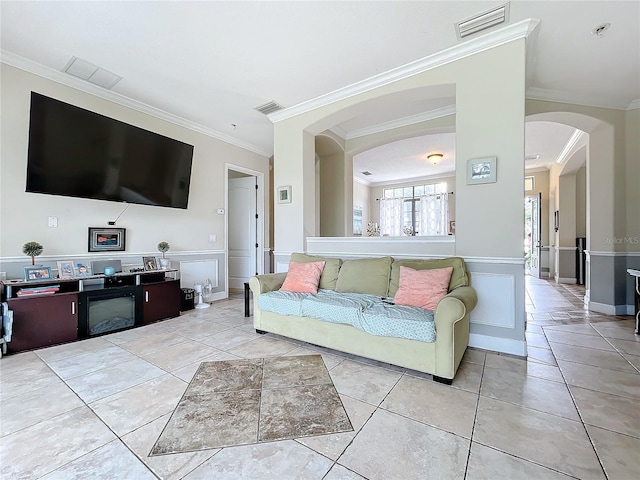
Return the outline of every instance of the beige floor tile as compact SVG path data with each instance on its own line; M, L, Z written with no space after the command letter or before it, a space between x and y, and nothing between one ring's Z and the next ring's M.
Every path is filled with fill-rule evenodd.
M527 359L525 358L517 357L504 354L489 352L486 357L485 367L510 371L523 374L526 374L527 368Z
M175 331L179 333L182 336L192 340L199 341L209 336L229 329L230 325L223 324L218 321L202 321L200 322L195 322L187 324Z
M640 355L634 355L626 353L623 353L622 356L634 366L636 370L640 372Z
M29 353L24 353L13 356L3 357L0 361L0 365L7 364L0 373L0 400L5 401L3 400L51 385L56 384L60 381L59 377L36 355Z
M571 420L481 396L480 398L474 434L474 441L561 472L583 479L603 479L604 475L582 424Z
M366 480L365 478L350 470L336 463L331 469L327 475L322 480Z
M164 331L160 332L149 333L147 336L119 344L120 347L138 356L143 356L159 350L163 350L171 348L174 345L185 341L185 337L176 334L171 331Z
M572 386L570 389L583 420L587 424L599 427L632 436L640 438L640 417L636 412L640 412L640 400L594 391Z
M533 360L531 361L528 359L526 367L526 375L541 378L558 382L565 383L563 378L560 369L556 366L543 363Z
M489 367L485 368L480 395L526 407L577 421L580 419L566 385L556 382L505 370L494 369Z
M227 329L201 339L201 342L207 345L226 351L232 348L260 337L259 335L254 333L252 334L230 327Z
M168 372L181 368L215 354L221 352L214 348L192 340L187 340L171 346L165 349L152 352L142 357L147 361Z
M640 399L640 375L637 373L630 373L574 363L565 361L559 361L560 367L568 385L570 385L612 394L624 396L631 398Z
M262 444L231 447L223 449L186 476L183 480L238 479L287 479L291 478L308 479L322 479L332 466L333 462L325 457L292 440L281 441Z
M338 393L343 394L374 405L379 405L403 374L397 372L356 362L350 360L346 360L330 370L330 375Z
M357 435L353 442L339 459L338 463L371 480L446 478L463 478L470 442L461 437L384 410L378 409ZM426 448L418 448L422 444Z
M92 403L91 407L98 416L115 432L120 436L124 435L157 418L173 411L187 387L187 383L168 373L162 376Z
M609 342L600 336L588 335L570 332L563 332L565 331L546 329L545 334L549 342L566 344L611 351L614 349Z
M542 327L545 332L549 330L553 330L566 333L575 334L582 334L586 335L599 336L598 332L589 324L578 324L576 325L550 325Z
M84 353L94 353L100 350L113 347L113 344L102 337L94 337L78 342L73 342L49 347L36 350L34 353L48 363L64 359L76 355Z
M167 372L137 357L132 360L99 370L80 376L69 379L67 383L85 403L89 403L114 394L129 388L165 374Z
M640 336L637 336L636 339L630 340L625 340L613 338L608 339L615 348L621 352L630 354L635 355L640 355Z
M528 331L526 333L527 346L534 346L540 348L549 348L549 345L544 334L532 333Z
M74 392L63 382L56 377L56 382L49 382L40 388L32 390L0 400L0 437L9 434L84 405Z
M353 427L354 431L341 433L299 438L295 440L300 443L333 460L337 460L351 442L357 433L371 416L377 407L360 401L347 396L341 395L341 400Z
M465 480L526 480L530 479L541 480L568 480L574 478L556 471L473 442L471 447L471 451Z
M340 356L316 350L312 348L305 346L300 346L292 350L283 356L292 356L307 355L320 354L327 369L329 370L333 368L346 359Z
M613 351L607 351L596 349L556 343L551 343L552 350L557 360L563 360L586 365L596 366L609 369L636 373L636 369L625 359L617 352Z
M129 448L144 461L144 462L153 472L164 480L176 480L180 479L193 470L220 450L219 449L207 450L203 451L156 456L150 457L149 454L153 446L165 427L171 415L167 414L123 436L122 439Z
M534 347L535 346L528 346L527 351L528 359L554 366L557 366L557 362L550 349Z
M267 336L261 336L261 337L229 349L227 351L232 354L242 358L259 358L283 355L297 348L297 345L286 341L280 340Z
M479 392L484 368L482 365L466 362L461 362L452 383L452 387L468 391L476 394Z
M610 479L636 479L640 478L640 439L591 426L587 426L587 430L594 444L596 450L603 464L605 472Z
M478 398L477 394L454 388L431 381L408 376L404 376L393 389L381 404L382 408L430 425L466 438L471 438Z
M620 321L618 322L599 322L593 324L593 328L599 332L604 338L618 339L635 341L634 326L635 328L634 321Z
M528 320L526 327L526 332L528 332L536 334L544 334L542 327L542 326L534 324L529 321Z
M70 356L61 358L47 362L51 369L64 380L87 374L104 368L114 366L131 361L137 358L135 355L117 346L113 345L106 348L101 348L95 351L86 351Z
M216 351L215 353L183 367L172 371L172 374L188 383L190 382L201 363L206 362L233 360L237 360L241 358L223 351Z
M60 480L79 479L108 480L114 478L114 474L123 479L150 480L157 479L142 462L119 440L115 440L71 462L44 476L41 480Z
M86 407L81 407L41 422L0 439L0 478L13 480L38 478L78 458L115 439L115 434ZM71 424L75 428L68 428Z
M486 357L487 351L473 348L467 348L464 355L462 359L463 362L473 363L475 364L484 365Z

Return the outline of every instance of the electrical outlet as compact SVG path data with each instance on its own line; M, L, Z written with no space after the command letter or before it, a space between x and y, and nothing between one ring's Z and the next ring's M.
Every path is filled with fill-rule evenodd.
M214 234L210 234L209 237L209 242L216 242L217 238L218 237Z
M51 216L49 217L48 218L48 227L57 227L58 225L58 218L56 217Z

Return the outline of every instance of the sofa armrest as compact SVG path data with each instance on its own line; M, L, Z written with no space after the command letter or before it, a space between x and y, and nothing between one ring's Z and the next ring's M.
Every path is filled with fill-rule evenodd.
M286 277L286 272L281 273L277 273L258 275L250 278L249 283L251 289L255 297L262 293L278 290L282 285Z
M444 297L455 298L461 301L464 305L467 313L471 312L476 305L478 300L476 290L469 286L463 286L454 289Z

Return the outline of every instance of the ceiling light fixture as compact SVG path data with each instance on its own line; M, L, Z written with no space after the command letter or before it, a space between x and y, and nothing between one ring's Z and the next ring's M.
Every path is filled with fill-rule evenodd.
M605 32L611 25L610 23L604 23L594 28L591 32L591 34L597 36L595 37L601 38L603 37Z
M434 153L427 156L427 159L432 163L435 165L443 158L443 154L438 153Z

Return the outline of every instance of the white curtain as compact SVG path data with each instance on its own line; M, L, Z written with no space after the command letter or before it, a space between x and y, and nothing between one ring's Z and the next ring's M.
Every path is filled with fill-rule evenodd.
M420 197L420 221L419 236L444 236L448 234L448 194L425 195Z
M380 199L380 235L398 236L402 236L402 212L403 198L394 198L392 199Z

